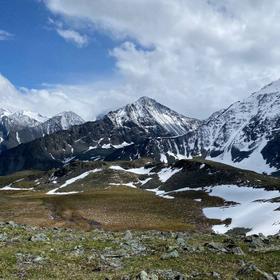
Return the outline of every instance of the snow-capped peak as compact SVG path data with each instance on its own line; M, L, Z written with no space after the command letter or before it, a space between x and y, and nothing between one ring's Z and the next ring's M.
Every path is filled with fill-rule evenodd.
M215 160L257 171L271 171L261 153L273 133L279 130L280 106L280 79L265 86L242 101L232 104L229 108L211 116L200 130L203 137L203 143L205 149L212 152L212 154L220 154L213 159Z
M68 129L72 126L81 124L85 122L80 116L75 113L71 111L67 111L59 113L52 118L53 119L59 119L61 125L64 130Z
M150 104L148 105L153 105L160 104L157 101L151 98L146 96L144 96L140 97L136 102L133 103L136 104L140 104L144 106Z
M280 79L277 80L272 82L268 84L263 87L258 91L252 94L254 95L267 94L280 92Z
M36 120L35 118L31 117L31 114L29 114L24 111L18 111L8 115L8 117L11 122L20 127L34 127L40 124L40 121ZM34 113L33 113L34 115L36 114Z
M9 110L1 108L0 109L0 118L5 117L3 116L8 116L12 114Z
M135 102L130 104L118 110L111 112L107 115L109 118L116 126L121 127L131 122L144 129L149 132L153 131L159 133L158 137L162 134L168 134L174 136L182 135L187 133L188 131L196 129L201 122L197 120L183 116L163 105L159 103L153 99L148 97L142 97ZM162 132L158 131L160 126L161 131Z
M45 116L43 116L40 114L35 112L24 110L22 110L15 113L15 114L29 117L31 119L35 120L40 123L47 121L49 118Z

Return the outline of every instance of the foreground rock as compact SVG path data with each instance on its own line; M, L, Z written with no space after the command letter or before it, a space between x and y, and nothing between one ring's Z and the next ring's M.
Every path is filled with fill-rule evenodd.
M261 235L256 235L247 237L243 235L231 235L195 234L185 233L150 231L138 231L112 232L100 230L85 232L61 228L39 228L11 223L0 223L0 279L55 279L138 280L151 280L216 279L259 279L276 280L280 279L279 265L280 253L280 235L265 237Z

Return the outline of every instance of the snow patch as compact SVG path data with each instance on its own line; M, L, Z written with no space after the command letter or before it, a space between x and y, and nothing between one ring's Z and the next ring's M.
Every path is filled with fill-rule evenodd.
M175 168L171 169L173 168L165 168L161 170L158 174L159 180L164 183L165 182L168 180L177 173L181 171L183 169L181 168L179 169Z
M140 175L149 175L152 169L153 168L147 168L143 167L137 168L125 169L119 166L110 166L110 169L120 171L128 172Z
M10 184L0 189L2 191L31 191L35 189L33 188L20 188L12 187L12 184Z
M21 145L21 142L18 132L16 132L16 139L19 145L20 143Z
M108 185L117 186L126 186L132 188L137 189L137 188L134 184L133 182L128 182L130 183L111 183Z
M159 186L158 188L152 189L146 189L146 191L152 192L156 194L154 195L167 199L174 199L174 197L169 195L168 194L168 193L162 190L160 190Z
M62 193L57 193L57 191L61 189L66 187L67 186L72 184L79 180L81 180L85 178L89 175L93 173L96 173L102 171L102 169L93 169L95 170L88 171L83 173L76 177L66 180L66 182L62 185L59 187L52 190L46 193L49 195L57 194L59 195ZM78 193L76 192L71 192L72 193ZM70 194L70 193L69 191L69 193L66 194Z
M266 235L270 235L278 233L280 229L280 212L276 210L280 207L280 203L273 203L267 200L280 196L280 191L269 191L259 188L245 187L241 187L234 185L222 185L214 187L208 187L207 190L208 194L212 196L217 196L229 201L234 201L239 204L227 207L219 207L205 208L203 211L208 218L224 220L228 218L232 219L231 225L217 225L213 227L213 230L218 233L224 233L231 229L238 227L251 228L251 231L247 234L255 234L262 233Z
M167 158L165 154L161 153L160 156L160 161L164 163L168 163L168 162Z
M125 140L122 144L116 145L111 145L116 149L120 149L125 147L130 146L134 144L133 142L129 143L128 144Z

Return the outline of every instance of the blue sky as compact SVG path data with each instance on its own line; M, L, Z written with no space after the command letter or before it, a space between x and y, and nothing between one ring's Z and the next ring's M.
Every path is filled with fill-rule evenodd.
M38 111L46 115L52 115L61 111L72 110L89 120L94 119L99 114L122 106L142 96L149 96L185 115L202 119L234 102L245 98L269 82L280 78L280 26L279 22L280 8L280 0L261 1L251 0L222 1L195 0L24 0L0 0L0 107L13 107Z
M49 18L56 19L56 17L48 10L44 4L34 0L0 0L0 29L13 33L14 37L0 43L0 72L7 77L17 86L21 87L36 88L41 87L42 83L57 84L72 83L74 78L75 83L83 83L89 81L99 80L105 77L110 77L114 71L114 59L109 54L108 50L114 47L116 43L113 39L96 31L92 35L87 46L81 47L77 47L74 43L70 43L66 41L55 32L54 28L49 22Z

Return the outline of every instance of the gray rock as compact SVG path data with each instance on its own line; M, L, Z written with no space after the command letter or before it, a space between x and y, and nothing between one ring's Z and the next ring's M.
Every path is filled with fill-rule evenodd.
M0 235L0 242L4 242L8 240L8 235L5 233L1 234Z
M16 255L17 262L21 264L26 264L30 265L35 264L37 265L42 264L45 262L45 258L41 256L34 256L30 254L18 253Z
M245 255L245 254L241 248L239 247L234 247L229 250L233 253L233 254L241 256Z
M17 227L17 224L13 221L8 221L6 224L13 227Z
M228 251L224 246L224 245L220 243L210 242L211 243L206 243L205 246L206 248L207 246L208 250L214 252L227 253Z
M187 277L181 273L170 269L168 270L155 270L154 273L158 275L159 279L170 280L185 280Z
M276 280L280 280L280 272L274 272L273 274Z
M33 262L37 264L41 264L44 263L45 259L44 258L40 256L36 256L35 258L34 256Z
M255 264L251 263L247 264L245 264L238 272L237 274L240 275L247 275L253 272L257 271L258 268L257 268Z
M133 238L133 236L130 230L128 230L125 232L124 239L127 240L132 240Z
M41 233L37 234L33 236L32 235L29 239L29 241L34 242L42 242L49 241L49 239L45 234Z
M106 263L106 265L110 266L112 268L117 269L121 269L123 265L121 260L117 258L113 258L109 260L107 258Z
M258 247L250 249L251 252L257 252L261 253L272 252L280 251L280 246L278 245L270 245L268 246Z
M252 235L254 236L248 236L243 240L247 243L249 243L250 247L256 248L263 247L264 245L264 243L262 239L257 235Z
M150 280L147 272L145 271L141 271L136 277L137 280Z
M132 240L127 240L123 245L123 249L130 255L146 255L147 251L147 249L140 241L135 239L130 239Z
M176 242L179 247L184 248L186 245L186 241L182 238L180 237L176 239Z
M85 251L82 245L77 245L79 246L75 246L71 254L75 256L80 256L84 255Z
M166 253L161 256L161 259L164 260L175 258L178 258L179 256L179 254L177 250L173 250L173 251Z
M267 273L260 270L255 264L249 263L250 264L246 264L237 274L237 276L240 275L247 276L245 275L250 275L252 273L256 273L263 277L262 278L262 279L269 280L275 280L275 278L271 275Z
M215 279L221 279L221 275L220 274L216 272L212 272L212 277Z

